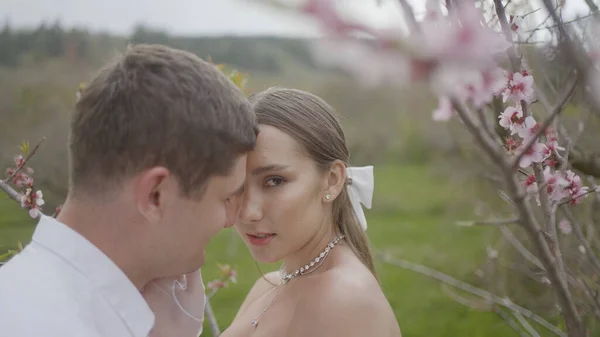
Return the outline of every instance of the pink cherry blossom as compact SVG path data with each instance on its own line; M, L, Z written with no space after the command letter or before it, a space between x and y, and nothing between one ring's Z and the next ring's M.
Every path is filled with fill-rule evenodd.
M227 283L223 281L219 280L216 280L208 282L207 287L209 289L213 291L215 291L221 288L225 288L227 287Z
M39 190L34 193L30 187L26 189L24 194L21 199L21 207L29 209L29 215L33 218L37 218L41 213L41 208L45 203L42 191Z
M552 128L548 128L545 130L546 144L547 146L552 153L560 157L560 155L559 151L565 151L565 148L559 145L558 140Z
M526 72L524 74L521 72L517 72L509 75L507 79L507 84L505 89L502 95L504 102L511 101L517 103L522 100L526 102L531 102L533 97L534 91L533 84L534 80L532 76Z
M516 149L522 145L522 141L514 138L513 137L509 137L507 138L506 138L504 146L507 152L511 153L516 150Z
M22 155L19 155L15 156L14 160L16 167L16 168L20 168L25 162L25 160L23 156Z
M521 128L521 126L524 122L522 109L510 106L505 109L503 113L500 114L499 119L499 125L506 129L510 129L511 134L516 134Z
M481 70L482 71L470 71L467 76L464 72L457 78L453 80L456 90L455 95L460 101L472 103L475 108L480 108L489 103L499 94L502 92L505 86L505 78L504 71L500 68L495 67Z
M527 116L522 123L515 127L515 129L520 137L524 139L524 140L528 140L535 136L539 129L540 129L540 125L537 122L533 116Z
M520 30L522 23L522 17L513 15L510 15L509 18L510 27L513 32L518 33Z
M335 36L345 35L357 31L370 32L369 28L361 24L350 22L341 17L335 7L335 0L310 0L303 6L303 11L316 17L324 27L328 31Z
M553 172L549 166L544 169L544 177L546 185L546 190L549 196L552 201L559 201L569 195L565 190L565 187L569 185L569 182L565 179L563 174L559 171Z
M545 144L538 142L531 146L528 150L523 156L519 162L519 166L523 168L529 167L533 163L540 163L546 158L547 148Z
M532 174L531 174L527 176L527 177L523 182L523 184L527 193L533 194L537 192L537 185L535 176Z
M562 219L559 223L558 226L559 230L564 234L567 235L571 233L572 229L571 223L567 220L566 219Z
M582 186L580 177L570 170L565 172L564 179L568 182L568 186L565 188L566 192L566 197L570 197L570 204L579 204L582 200L582 199L586 197L589 192L589 188L586 186Z
M425 7L426 13L424 19L427 20L438 20L442 19L443 15L442 11L441 10L440 1L438 0L427 0L426 3Z
M237 283L237 272L235 270L231 270L229 273L228 277L231 282L233 283Z
M432 117L434 121L448 121L454 115L454 111L451 100L447 97L446 96L442 96L440 97L439 98L439 103L438 107L435 111L434 109L433 115Z
M576 189L571 189L572 194L571 195L570 205L575 205L581 203L582 200L587 196L589 192L589 188L587 186L583 186Z
M450 63L471 63L472 66L477 67L484 65L486 67L493 64L495 55L506 50L510 45L502 35L490 28L482 25L483 16L480 9L475 7L473 3L462 1L456 3L456 8L448 15L442 19L426 18L421 24L422 34L415 34L409 38L423 57L443 60Z

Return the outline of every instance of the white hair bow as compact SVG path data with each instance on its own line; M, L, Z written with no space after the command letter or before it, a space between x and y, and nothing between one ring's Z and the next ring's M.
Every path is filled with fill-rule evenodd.
M353 209L360 223L362 229L366 231L367 227L367 223L365 215L361 205L361 203L370 210L372 204L372 200L374 189L374 183L373 166L366 166L364 167L348 167L346 171L348 179L348 186L347 188Z

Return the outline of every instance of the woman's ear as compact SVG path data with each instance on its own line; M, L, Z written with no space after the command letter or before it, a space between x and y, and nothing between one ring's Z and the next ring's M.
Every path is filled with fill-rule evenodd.
M345 185L346 177L346 166L344 162L340 160L335 160L331 164L326 176L326 187L324 192L323 199L326 202L332 202L338 197Z

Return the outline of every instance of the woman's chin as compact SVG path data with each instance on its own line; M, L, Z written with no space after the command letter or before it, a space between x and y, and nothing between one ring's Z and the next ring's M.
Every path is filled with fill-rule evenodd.
M262 264L271 264L280 261L280 259L275 256L264 251L257 251L251 248L250 247L251 253L255 261Z

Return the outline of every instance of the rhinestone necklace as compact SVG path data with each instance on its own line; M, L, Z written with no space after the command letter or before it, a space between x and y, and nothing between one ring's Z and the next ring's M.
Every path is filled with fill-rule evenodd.
M285 272L284 266L283 264L279 271L281 279L281 283L277 287L276 293L273 298L269 303L258 316L251 321L251 324L255 329L258 325L258 319L270 308L280 291L280 285L285 285L291 280L297 277L312 273L321 266L326 258L337 243L345 237L343 236L338 236L331 241L327 246L324 251L319 254L319 255L308 264L304 266L289 274Z

